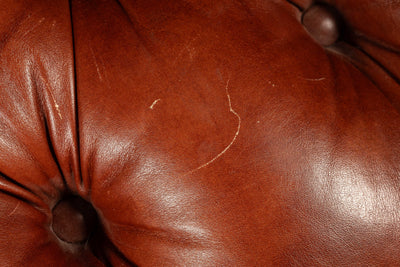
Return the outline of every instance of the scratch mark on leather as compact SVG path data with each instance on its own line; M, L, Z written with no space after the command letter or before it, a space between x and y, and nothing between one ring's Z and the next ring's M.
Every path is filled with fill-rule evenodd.
M217 155L213 158L207 162L198 167L191 171L187 172L184 176L185 176L203 168L209 165L215 161L228 151L232 145L233 145L237 138L240 132L241 126L241 118L239 114L233 109L229 92L229 85L230 79L228 79L225 88L229 106L229 110L233 115L237 117L238 122L237 129L233 138L229 144Z
M35 25L29 28L30 29L26 31L21 37L22 38L26 38L24 37L32 32L42 24L45 19L46 18L41 18Z
M60 117L61 121L63 119L62 117L61 110L60 112L59 106L54 97L53 93L49 90L50 95L54 103L54 105L59 117Z
M103 79L103 78L101 74L100 70L96 57L92 48L91 46L90 49L92 56L94 60L94 64L95 64L98 76L101 82Z
M62 118L62 117L59 107L59 106L55 101L55 107L60 118L61 120Z
M320 77L322 78L304 78L305 80L310 81L322 81L326 79L325 77Z
M188 52L190 59L190 61L193 61L195 50L196 49L192 47L192 44L198 39L200 35L198 34L195 36L190 40L184 44L182 48L177 55L174 60L172 64L173 65L175 65L177 62L183 55L185 51Z
M153 110L154 106L162 99L156 99L150 106L149 108Z
M63 118L61 112L59 108L59 106L55 99L54 95L50 88L51 88L47 81L45 81L46 87L49 88L48 90L50 97L53 102L58 115L62 121Z
M40 77L41 82L44 84L44 90L47 92L50 99L54 104L55 110L56 108L57 113L61 120L63 119L60 109L60 107L57 102L55 97L52 91L52 87L49 83L47 78L44 78ZM40 63L39 62L41 69L44 68L42 64ZM43 76L42 74L41 76Z
M12 216L16 211L20 204L19 201L16 206L8 215L8 217Z

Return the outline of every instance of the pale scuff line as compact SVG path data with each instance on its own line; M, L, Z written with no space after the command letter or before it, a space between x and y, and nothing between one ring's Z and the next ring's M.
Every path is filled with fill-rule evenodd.
M61 119L62 119L61 110L60 112L59 106L54 100L55 106L55 107L60 118Z
M156 99L150 106L149 108L153 110L155 105L162 99Z
M322 78L304 78L305 80L310 81L321 81L327 79L324 77L320 77Z
M183 45L182 49L179 52L175 58L172 64L173 65L175 65L179 59L183 56L183 55L186 50L189 54L190 60L192 61L194 57L195 50L192 46L193 43L199 38L199 34L195 36Z
M95 64L98 76L101 82L103 79L103 78L101 74L100 69L98 65L96 57L92 48L93 47L90 47L91 53L94 60L94 64Z
M63 119L62 116L59 106L54 97L53 93L49 90L50 95L53 101L54 105L59 117L60 117L61 121Z
M238 124L237 129L234 136L232 140L220 153L210 160L195 169L191 171L190 171L183 176L185 176L203 168L209 165L226 153L229 148L233 145L237 138L240 132L241 126L241 118L239 114L232 108L231 99L229 92L229 85L230 79L228 79L225 88L229 106L229 111L236 116L238 120Z
M42 18L36 23L35 24L35 25L30 27L30 29L25 32L22 36L23 39L25 36L29 34L33 31L39 26L42 24L45 19L46 18Z
M20 204L19 201L16 206L8 215L8 217L12 216L16 211Z
M54 104L55 110L56 108L57 113L61 120L63 119L58 103L57 103L53 94L50 88L51 88L47 81L45 81L46 86L48 89L48 90L50 97Z

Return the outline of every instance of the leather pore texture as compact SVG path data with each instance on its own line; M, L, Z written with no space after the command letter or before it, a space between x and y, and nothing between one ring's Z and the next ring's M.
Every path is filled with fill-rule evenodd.
M0 0L0 266L400 266L400 1L374 0L323 0L61 0Z

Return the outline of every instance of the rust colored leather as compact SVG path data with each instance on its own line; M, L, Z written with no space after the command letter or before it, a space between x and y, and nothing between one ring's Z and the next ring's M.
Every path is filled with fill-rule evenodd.
M373 0L369 1L251 0L236 1L216 0L1 0L0 5L0 260L2 266L378 266L400 266L400 15L399 1ZM335 25L327 30L320 24L328 17Z

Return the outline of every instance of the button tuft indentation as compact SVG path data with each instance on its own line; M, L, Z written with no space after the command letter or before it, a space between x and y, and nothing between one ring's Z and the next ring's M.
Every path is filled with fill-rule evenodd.
M85 241L89 238L90 234L96 226L97 222L97 216L95 211L91 205L86 201L79 197L75 196L70 196L60 201L54 208L52 212L53 215L52 226L53 231L58 238L66 242L71 243L80 243Z
M333 8L329 6L320 4L315 4L303 12L302 23L308 32L317 42L323 46L330 46L334 44L340 38L341 19L337 11Z

